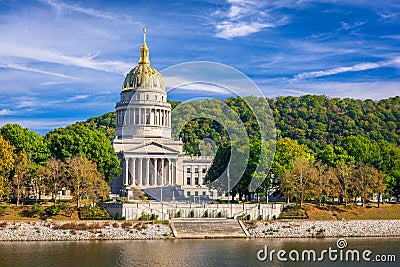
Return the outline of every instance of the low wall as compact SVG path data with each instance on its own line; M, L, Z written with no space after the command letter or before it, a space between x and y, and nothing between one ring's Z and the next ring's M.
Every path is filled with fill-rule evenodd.
M220 217L225 218L244 218L253 220L257 219L270 220L278 217L282 210L284 205L282 204L204 204L157 202L140 202L132 204L110 203L104 203L100 204L100 207L106 209L110 215L116 217L119 215L126 218L128 220L136 220L144 216L156 216L160 220L167 220L171 218L202 218L207 217L212 218L216 218Z

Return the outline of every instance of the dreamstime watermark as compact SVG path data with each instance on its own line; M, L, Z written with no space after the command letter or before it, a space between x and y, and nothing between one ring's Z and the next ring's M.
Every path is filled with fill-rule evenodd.
M286 262L290 261L295 262L319 262L326 261L337 262L335 261L344 262L358 262L362 261L367 262L396 262L396 255L392 254L378 254L374 255L373 251L368 249L364 250L354 249L346 249L348 245L347 241L343 238L339 238L336 243L336 248L328 247L330 248L319 251L311 249L307 249L300 251L295 249L288 251L281 249L279 250L269 249L267 245L262 249L257 252L257 259L260 261L267 261L272 262L276 260L282 262Z

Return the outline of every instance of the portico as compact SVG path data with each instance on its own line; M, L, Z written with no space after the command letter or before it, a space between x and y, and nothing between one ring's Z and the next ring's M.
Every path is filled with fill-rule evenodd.
M131 157L126 157L125 160L124 186L129 187L133 185L138 186L145 188L151 186L177 185L176 173L177 171L177 158L169 158L145 157L141 158Z

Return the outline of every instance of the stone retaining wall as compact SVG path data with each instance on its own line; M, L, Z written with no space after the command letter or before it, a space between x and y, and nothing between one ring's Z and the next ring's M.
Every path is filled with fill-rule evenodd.
M100 207L106 209L109 214L115 217L119 215L126 218L128 220L136 220L144 216L156 216L160 220L167 220L171 218L202 218L206 217L211 218L216 218L220 217L225 218L244 218L252 220L261 219L266 220L270 220L278 217L282 210L284 205L282 204L209 204L175 203L147 202L149 203L140 202L131 204L111 203L104 203L100 204Z

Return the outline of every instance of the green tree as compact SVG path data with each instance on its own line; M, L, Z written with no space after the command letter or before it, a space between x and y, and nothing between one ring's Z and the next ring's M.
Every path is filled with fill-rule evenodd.
M276 144L276 151L274 156L274 160L272 166L272 172L279 177L283 175L293 168L293 161L298 158L302 158L311 159L313 158L310 151L307 146L299 144L296 140L293 140L289 138L279 138Z
M51 155L42 137L36 133L26 128L24 128L17 124L6 124L0 128L0 134L7 140L15 147L15 154L19 153L20 151L25 150L28 156L28 159L36 164L42 163Z
M77 156L84 157L96 162L99 172L103 173L106 181L109 182L121 173L121 170L119 161L110 142L104 134L98 131L90 129L81 125L72 125L65 128L58 128L48 133L45 138L52 155L59 160L63 160Z
M341 146L337 146L327 145L320 153L318 156L319 159L326 164L332 167L335 167L342 163L350 162L354 162L354 157L349 155L348 154L346 150L342 147Z

